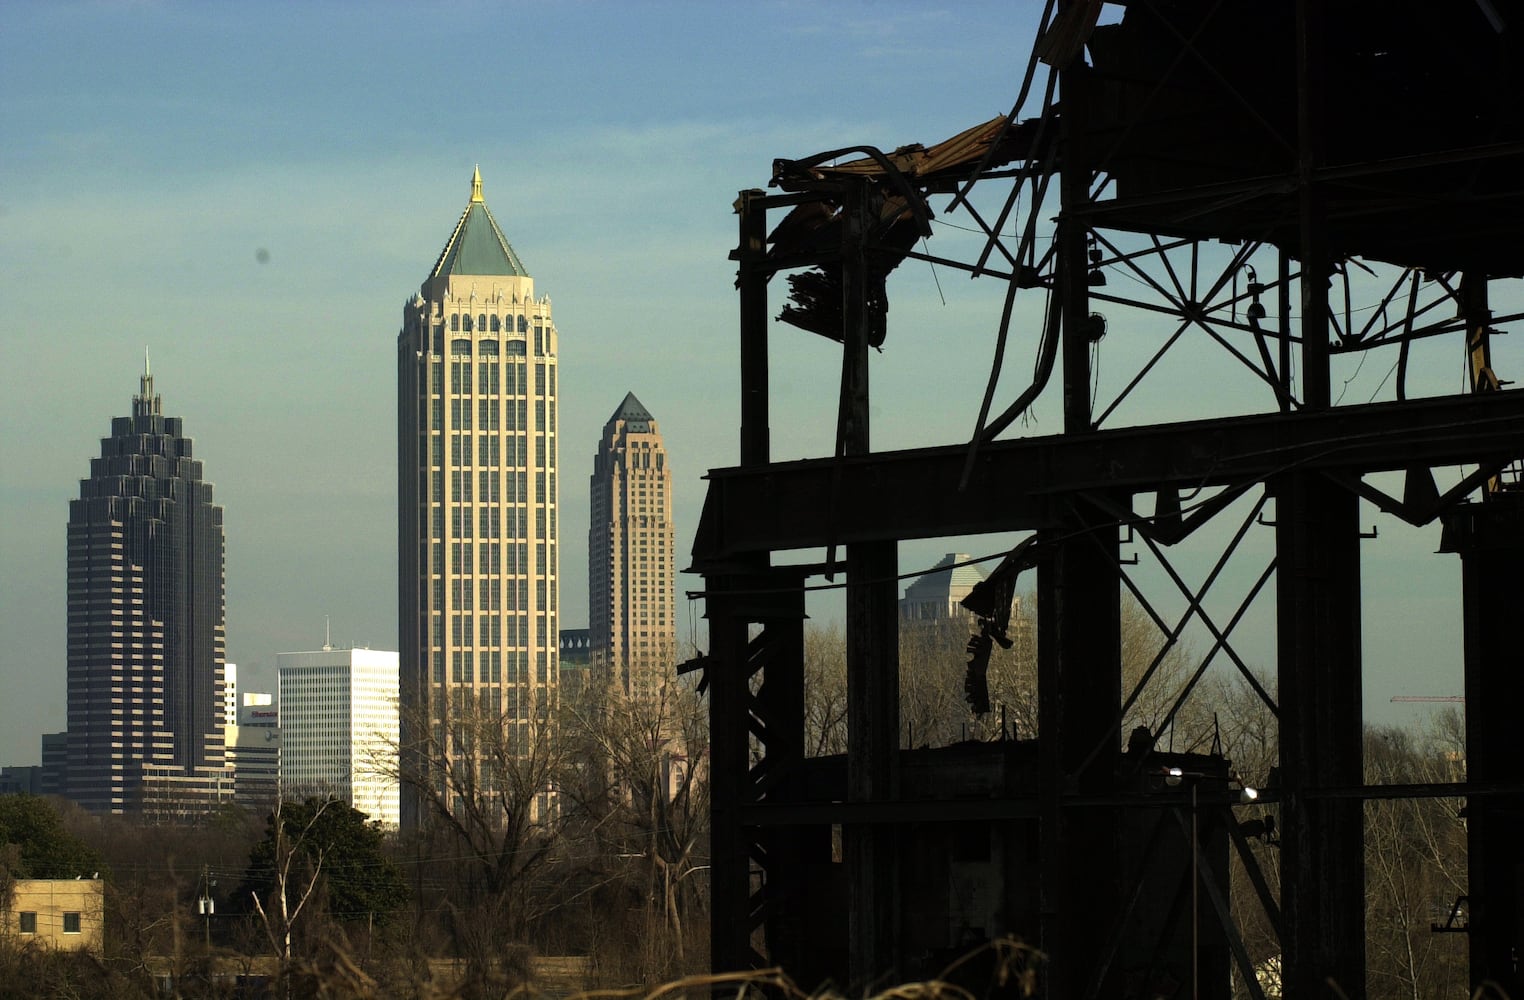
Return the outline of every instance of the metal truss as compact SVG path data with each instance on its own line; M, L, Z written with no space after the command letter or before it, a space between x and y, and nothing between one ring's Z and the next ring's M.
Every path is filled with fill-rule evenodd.
M1133 0L1115 31L1097 31L1098 2L1070 0L1050 4L1013 112L930 148L836 150L774 164L775 194L746 190L738 198L742 448L738 467L714 470L693 552L708 602L714 779L713 945L716 967L809 962L806 878L830 824L840 824L852 918L848 952L854 982L893 973L900 895L896 830L932 817L898 793L895 544L910 538L1035 531L1039 618L1040 789L1034 800L949 813L1039 817L1048 996L1106 996L1118 989L1115 959L1142 890L1117 864L1118 810L1159 808L1128 793L1142 766L1122 752L1124 718L1188 628L1205 632L1211 644L1147 740L1157 744L1216 659L1227 660L1273 716L1279 731L1280 886L1269 883L1227 799L1159 815L1147 843L1196 825L1207 814L1232 847L1280 944L1284 997L1315 997L1331 979L1351 997L1364 994L1362 799L1385 796L1471 796L1473 981L1521 987L1509 956L1524 938L1524 913L1506 886L1520 849L1505 833L1523 813L1519 783L1506 774L1506 707L1524 695L1517 654L1505 639L1506 602L1524 598L1517 558L1524 550L1524 398L1492 369L1491 338L1524 313L1491 310L1490 284L1524 270L1524 259L1500 238L1503 219L1524 218L1524 193L1493 181L1524 166L1524 127L1507 118L1488 141L1352 156L1327 107L1344 76L1328 47L1347 43L1348 24L1310 0L1233 11L1205 0ZM1470 784L1367 787L1360 754L1360 500L1415 525L1444 520L1447 550L1463 555ZM890 273L911 259L1005 284L991 371L970 439L910 452L868 450L868 351L884 344ZM802 598L806 576L846 570L850 722L846 801L825 806L802 803ZM805 461L773 463L768 442L769 281L787 272L791 294L782 319L843 343L835 454ZM1186 350L1237 371L1246 387L1225 411L1171 424L1149 422L1145 394L1201 392L1165 374ZM1259 80L1226 64L1222 38L1263 14L1280 57L1293 56L1286 101L1267 103ZM1118 605L1125 589L1158 627L1164 645L1133 687L1121 688ZM1235 629L1273 586L1278 630L1275 695L1234 645ZM1222 883L1192 875L1191 918L1209 909L1249 993L1260 991ZM1007 402L996 396L1026 298L1041 300L1031 383ZM1184 93L1234 128L1217 163L1170 108ZM1256 528L1274 540L1224 614L1208 603ZM1444 337L1457 342L1465 386L1438 391L1413 352ZM1151 349L1103 388L1097 361L1121 335L1150 338ZM1058 399L1063 432L1040 437L1005 437L1038 400ZM968 256L933 255L923 239L950 219L983 237ZM1188 539L1211 550L1204 579L1192 584L1173 551ZM1344 401L1368 357L1388 366L1367 399ZM777 551L823 548L818 566L773 567ZM1124 543L1142 547L1151 573L1139 573L1121 556ZM1426 197L1428 185L1465 183L1462 196ZM1016 118L1041 78L1042 100L1032 119ZM1144 60L1127 47L1151 38L1164 47ZM1401 473L1400 496L1366 477ZM1468 467L1442 489L1436 467ZM1190 157L1153 138L1177 132ZM1163 909L1166 927L1180 915L1179 895Z

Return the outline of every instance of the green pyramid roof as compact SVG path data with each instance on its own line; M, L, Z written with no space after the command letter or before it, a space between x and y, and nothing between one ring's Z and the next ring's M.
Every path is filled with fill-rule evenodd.
M985 579L985 574L978 565L957 565L966 562L971 558L967 553L948 553L929 572L918 577L906 590L906 599L926 600L931 599L961 599L975 585Z
M611 421L643 421L648 422L654 419L650 413L631 392L629 392L611 418Z
M491 275L528 277L528 273L495 221L482 198L480 175L478 170L474 175L471 198L431 273L431 277L454 275Z

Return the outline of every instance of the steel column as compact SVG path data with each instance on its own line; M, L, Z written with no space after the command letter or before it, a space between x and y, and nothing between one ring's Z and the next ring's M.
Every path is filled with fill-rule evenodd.
M1120 655L1120 591L1116 565L1118 534L1115 518L1081 501L1063 520L1050 559L1039 565L1038 583L1040 794L1042 806L1042 873L1043 949L1048 961L1047 996L1056 1000L1081 996L1102 957L1104 942L1097 932L1097 919L1108 919L1121 905L1116 809L1106 807L1066 808L1063 799L1069 795L1103 797L1114 793L1120 741L1113 730L1121 702ZM1097 995L1108 996L1116 992L1109 978ZM1097 745L1103 749L1086 761Z
M741 366L740 465L763 465L769 461L770 441L769 419L768 314L766 250L767 222L763 190L752 189L739 192L735 207L739 220L739 242L734 255L737 261L737 285L739 297L740 362Z
M709 698L711 829L710 924L711 966L718 971L734 971L755 967L757 959L751 946L748 907L750 891L750 863L748 845L740 820L749 766L745 675L742 666L746 658L747 624L728 595L712 594L706 601L711 660L707 670Z
M1466 719L1467 783L1519 782L1518 709L1524 702L1524 666L1516 626L1519 609L1524 606L1524 575L1518 570L1524 555L1524 496L1509 492L1447 513L1441 550L1460 554L1462 561ZM1508 996L1524 996L1524 979L1520 973L1520 957L1524 952L1524 842L1519 832L1524 822L1524 801L1517 795L1468 798L1467 815L1471 987L1476 991L1490 983Z
M1282 903L1284 918L1282 977L1289 1000L1328 996L1330 980L1352 1000L1365 995L1363 806L1358 802L1315 798L1316 791L1327 786L1358 785L1363 781L1362 752L1359 509L1356 495L1319 474L1300 468L1270 480L1276 503L1278 654L1283 842ZM1324 10L1313 0L1298 0L1296 29L1299 132L1299 179L1302 337L1300 367L1303 406L1314 413L1331 406L1329 292L1331 269L1322 192L1314 181L1325 148L1323 29Z
M1096 932L1098 914L1109 918L1121 905L1115 809L1065 809L1065 795L1103 796L1114 792L1119 740L1113 731L1121 703L1120 655L1120 589L1117 565L1118 530L1115 517L1073 493L1051 499L1052 556L1039 566L1039 707L1043 946L1048 961L1047 996L1055 1000L1081 996L1104 958L1104 941ZM1092 428L1088 231L1081 212L1089 205L1091 174L1083 144L1084 124L1075 113L1061 118L1064 158L1060 184L1062 208L1057 228L1057 280L1062 312L1063 406L1065 436L1088 434ZM1078 57L1061 71L1060 88L1064 108L1083 108L1088 85L1088 69ZM1115 970L1100 985L1100 996L1116 992Z
M1333 980L1350 1000L1365 996L1363 803L1316 797L1320 789L1362 784L1361 648L1358 498L1319 474L1292 472L1271 481L1276 500L1277 577L1282 835L1283 980L1289 1000L1331 996L1325 983Z
M854 543L847 547L846 635L848 702L847 793L851 802L885 802L897 799L899 709L897 544L892 541ZM898 957L899 874L896 847L897 833L894 827L849 825L843 828L844 860L847 866L849 917L849 970L852 983L863 988L885 976L893 979ZM861 455L870 452L868 289L866 244L875 195L871 183L858 180L847 185L843 217L843 361L837 455Z

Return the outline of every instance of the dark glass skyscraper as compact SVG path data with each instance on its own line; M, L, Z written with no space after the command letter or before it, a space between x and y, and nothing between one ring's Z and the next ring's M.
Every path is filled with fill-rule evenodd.
M129 417L117 417L71 507L68 528L68 716L66 794L94 812L126 812L213 797L226 777L220 715L224 677L224 541L222 517L178 417L164 417L147 365Z

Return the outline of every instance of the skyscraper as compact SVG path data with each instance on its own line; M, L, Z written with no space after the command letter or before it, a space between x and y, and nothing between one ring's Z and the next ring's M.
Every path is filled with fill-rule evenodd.
M66 794L94 812L125 812L150 807L144 797L172 795L181 803L215 797L223 780L222 695L225 656L223 517L178 417L165 417L147 364L129 417L115 417L76 499L71 501L68 528L68 586Z
M604 427L591 478L589 537L589 606L593 677L604 683L614 682L625 695L654 699L673 668L676 644L674 527L672 517L671 476L663 441L654 418L633 394L629 392Z
M417 295L406 303L398 341L399 429L399 622L403 744L414 748L425 734L448 734L450 713L489 710L521 721L540 717L554 705L558 670L557 417L557 337L548 296L536 297L534 282L485 205L479 171L473 175L470 200ZM403 824L410 827L418 819L404 794Z
M280 786L283 799L297 800L310 795L335 795L388 827L399 823L399 790L396 768L398 745L398 653L356 648L335 649L326 644L322 650L278 654L280 747Z

